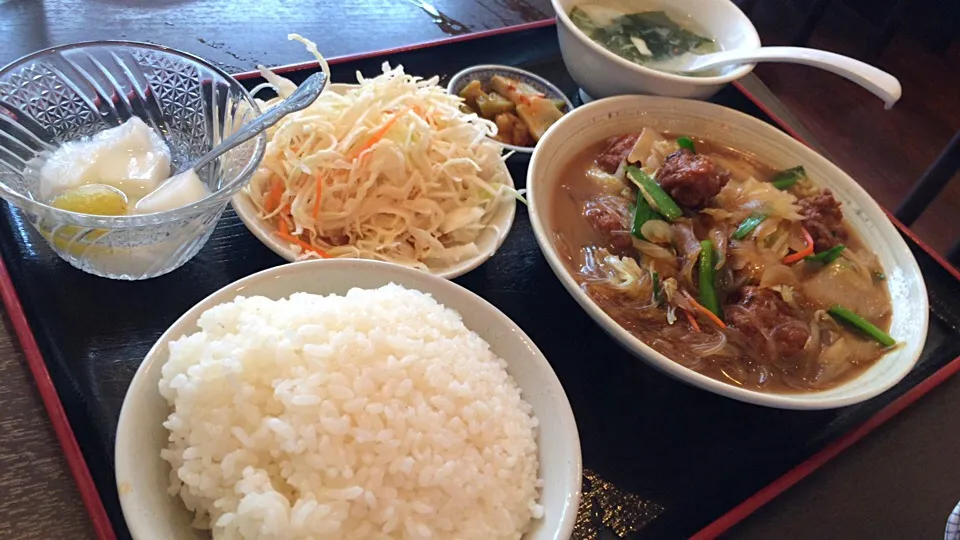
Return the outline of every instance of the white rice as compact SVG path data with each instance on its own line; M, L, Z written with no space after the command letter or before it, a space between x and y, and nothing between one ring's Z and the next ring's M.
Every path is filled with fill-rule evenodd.
M168 446L160 455L172 465L170 494L181 496L187 508L196 513L195 527L212 528L213 538L236 539L517 539L541 516L535 418L505 366L483 339L465 327L459 314L422 293L391 285L375 290L352 289L345 296L296 294L279 302L261 297L243 298L211 308L199 318L200 331L171 343L169 361L163 366L160 391L174 410L163 425L170 431Z

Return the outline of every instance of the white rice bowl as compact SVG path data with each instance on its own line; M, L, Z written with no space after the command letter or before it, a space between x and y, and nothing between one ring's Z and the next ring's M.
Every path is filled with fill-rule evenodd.
M482 338L465 327L459 314L427 295L392 284L373 290L351 289L345 296L298 293L282 300L243 296L205 311L198 322L200 331L171 342L159 387L172 410L164 425L169 431L169 443L160 456L171 464L170 488L196 516L194 526L213 529L213 538L322 539L519 539L542 515L536 439L537 421L503 362Z

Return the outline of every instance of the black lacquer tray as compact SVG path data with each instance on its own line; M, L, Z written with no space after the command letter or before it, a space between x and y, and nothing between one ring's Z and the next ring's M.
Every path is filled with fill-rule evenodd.
M692 388L658 373L623 350L579 308L550 270L534 239L525 208L520 205L513 228L501 250L485 264L456 281L495 304L526 331L550 360L568 395L579 426L585 471L583 499L576 539L712 537L720 533L960 369L960 284L957 273L901 227L926 279L931 302L931 323L926 347L916 368L896 387L869 402L837 410L813 412L784 411L745 404ZM112 281L84 274L60 260L15 209L4 203L0 212L0 289L97 531L102 538L129 537L120 508L113 470L113 449L118 417L126 389L146 352L166 328L195 303L230 282L284 262L249 233L231 210L227 211L207 245L191 262L169 275L142 282ZM513 64L543 75L574 98L577 89L561 61L554 25L546 22L332 61L334 82L355 82L355 72L379 73L383 61L404 65L408 73L448 77L466 66L484 63ZM737 86L730 86L712 100L793 131L764 112L768 108ZM304 64L279 70L297 82L315 70L315 65ZM512 158L509 165L519 187L525 183L526 159ZM251 87L259 82L251 73L239 77Z

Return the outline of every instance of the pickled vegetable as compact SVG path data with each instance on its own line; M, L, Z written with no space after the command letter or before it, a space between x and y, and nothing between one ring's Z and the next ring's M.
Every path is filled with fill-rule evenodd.
M485 82L477 80L470 81L458 94L464 101L462 107L469 112L473 112L486 119L495 121L498 127L498 135L493 138L505 143L520 146L532 146L541 138L548 128L562 117L567 106L563 100L546 98L538 89L523 81L498 75Z
M551 100L537 97L532 99L527 103L522 103L517 106L518 115L527 125L534 139L538 141L542 137L546 130L561 118L563 114Z
M494 118L499 132L495 138L501 142L517 146L526 146L531 145L533 141L528 130L521 120L516 116L510 113L503 113Z
M525 82L516 79L495 75L490 80L491 85L496 92L517 104L525 103L534 98L543 98L544 94Z
M471 108L476 109L478 101L482 98L485 98L487 94L483 91L482 84L479 80L474 80L469 83L460 91L459 96L464 99L467 105Z
M505 113L512 113L516 107L513 103L504 97L496 93L490 93L478 99L477 104L481 116L488 119L494 119L497 115Z

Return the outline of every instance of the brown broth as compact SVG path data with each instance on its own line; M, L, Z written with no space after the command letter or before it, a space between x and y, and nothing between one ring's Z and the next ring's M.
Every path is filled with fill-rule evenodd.
M608 247L607 239L592 227L582 213L585 201L602 193L601 189L585 175L605 146L605 141L587 147L570 160L551 203L554 242L568 270L601 308L629 332L672 360L707 376L733 385L773 393L790 393L818 391L836 386L857 377L882 357L886 350L858 333L828 322L819 324L835 342L844 339L854 361L839 364L826 361L831 357L823 348L818 356L791 363L767 358L757 351L757 345L733 328L722 330L715 326L701 324L702 332L694 333L678 308L676 323L668 325L665 308L658 307L659 313L634 309L629 300L597 292L580 272L581 249L593 246ZM854 302L871 299L870 307L878 308L880 315L866 318L882 329L889 329L892 310L888 291L882 281L872 280L869 291L840 289L835 296ZM717 162L752 168L755 178L767 182L776 172L773 168L735 150L698 139L697 152L716 158ZM815 312L831 307L802 294L818 282L817 271L828 272L831 267L821 269L796 270L800 284L797 288L799 311L805 321L813 320ZM849 239L844 243L858 258L868 260L871 272L882 272L880 266L855 232L845 223ZM719 341L721 332L728 341L722 352L704 356L700 353L710 340ZM827 377L830 365L841 367L838 373ZM627 248L630 253L619 253L640 259L635 249ZM831 296L830 302L843 303ZM741 178L734 169L734 178Z

